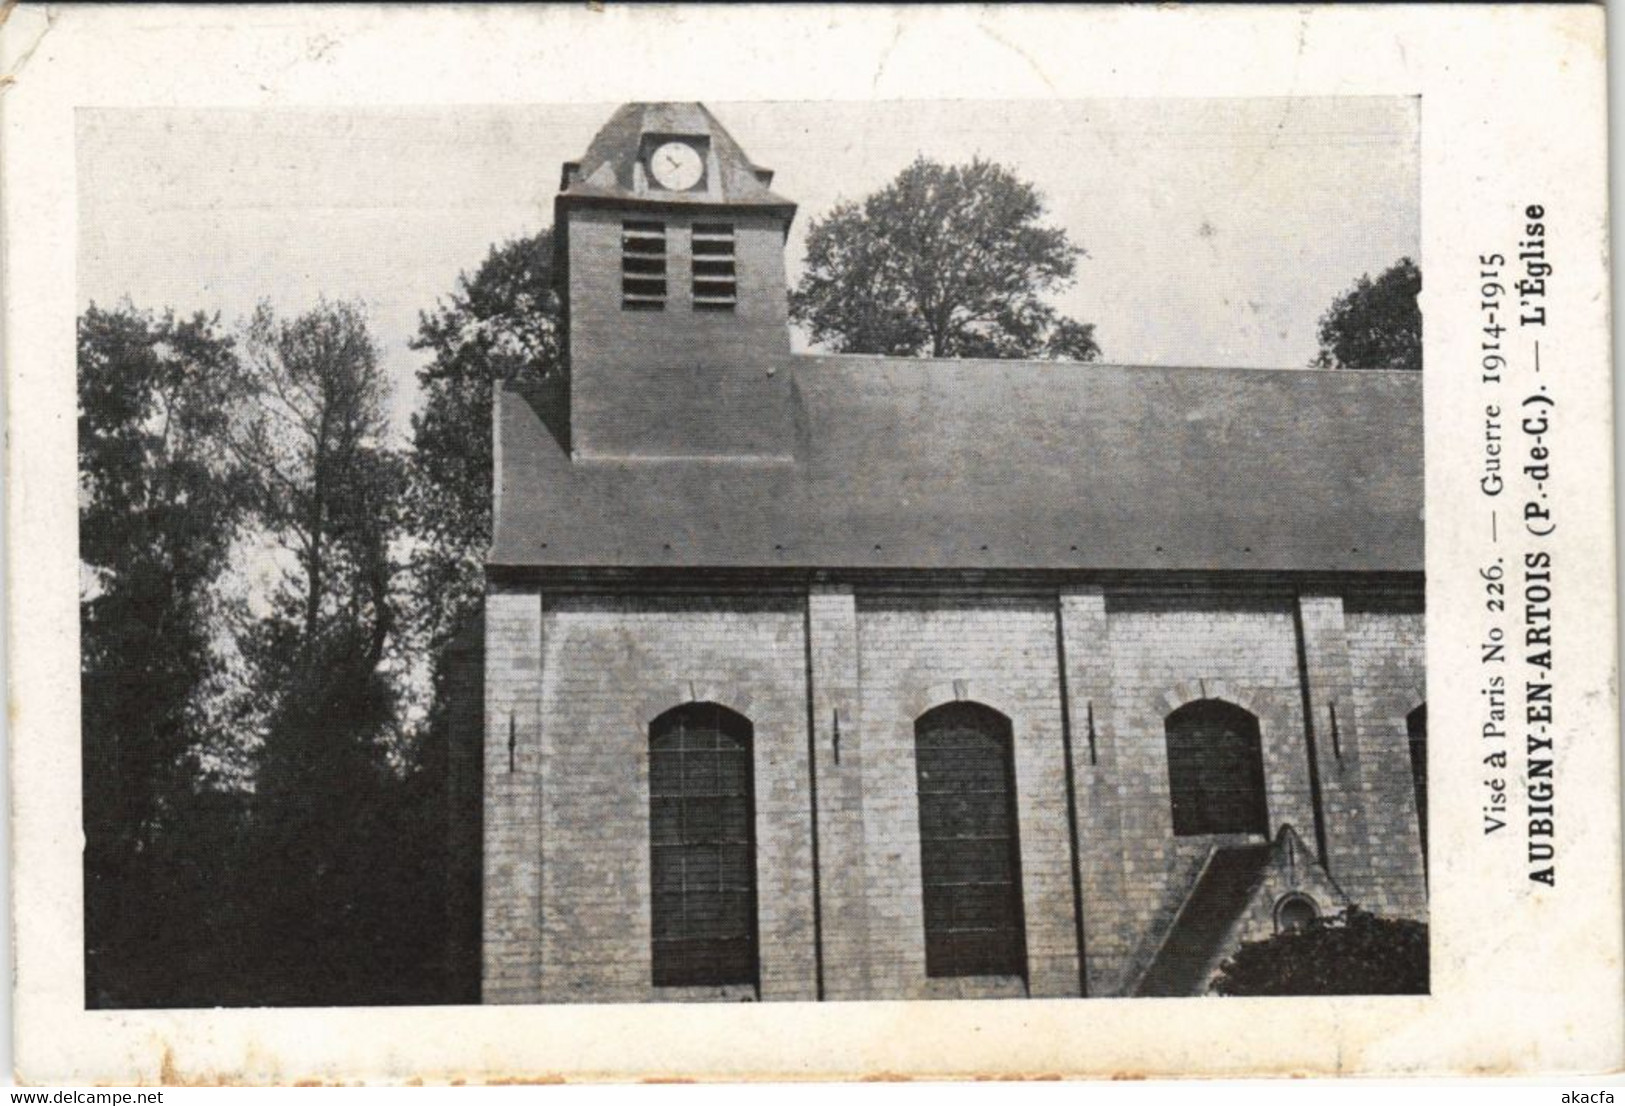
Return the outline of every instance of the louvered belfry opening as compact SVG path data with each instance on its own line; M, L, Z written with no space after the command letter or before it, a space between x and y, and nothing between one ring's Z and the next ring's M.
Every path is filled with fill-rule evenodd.
M1166 721L1167 753L1174 833L1180 836L1218 834L1267 834L1268 826L1260 732L1257 719L1245 709L1220 700L1208 699L1189 703L1170 714Z
M1423 704L1411 711L1406 720L1407 725L1410 760L1424 867L1427 863L1428 824L1427 819L1428 795L1427 762L1427 706Z
M927 975L933 977L982 976L1026 976L1026 955L1011 723L1001 713L977 703L957 702L930 710L916 721L916 747Z
M737 280L734 224L698 222L692 227L693 307L699 311L733 311L737 301Z
M665 223L657 220L625 220L622 225L622 305L625 310L659 311L664 309L667 293L667 252Z
M714 703L691 703L666 712L652 723L650 737L650 785L653 983L658 987L757 983L757 919L752 748L753 726L745 717Z

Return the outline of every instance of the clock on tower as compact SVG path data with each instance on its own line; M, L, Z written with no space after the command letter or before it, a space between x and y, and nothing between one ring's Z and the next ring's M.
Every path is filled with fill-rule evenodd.
M579 161L565 163L554 211L556 262L569 342L568 449L578 458L643 456L784 458L793 435L790 375L780 369L790 350L783 249L796 205L771 190L772 172L757 165L702 104L661 102L624 105L606 122Z
M705 184L706 160L702 148L691 140L671 139L654 143L647 156L646 166L653 184L667 191L682 192L702 190Z

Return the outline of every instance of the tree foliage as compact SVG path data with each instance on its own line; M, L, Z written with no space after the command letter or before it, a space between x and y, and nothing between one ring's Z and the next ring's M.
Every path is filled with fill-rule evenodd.
M421 808L406 800L431 781L418 779L390 753L401 745L398 681L386 663L402 622L405 464L387 445L387 383L363 311L354 304L322 302L306 313L284 320L263 304L251 320L242 346L253 395L234 425L233 447L248 476L254 517L280 573L260 612L243 612L238 644L248 669L246 717L255 718L263 738L257 762L249 866L257 875L244 894L246 926L262 976L261 1001L354 1002L391 993L390 978L377 972L405 942L411 947L438 932L438 886L401 870L434 871L440 843L423 837ZM439 803L432 788L416 798L432 809ZM404 885L416 898L401 900Z
M405 464L386 443L386 381L359 306L326 303L285 321L263 305L234 342L211 321L91 308L79 320L80 468L86 833L86 1000L93 1007L433 1001L447 993L439 974L444 931L444 765L405 731L398 666L406 604L404 545ZM232 748L249 772L221 787L197 752Z
M259 686L271 694L263 705L269 715L322 708L309 695L314 686L334 681L347 696L374 685L398 616L395 588L400 572L392 544L400 531L404 468L400 457L385 447L388 385L359 306L325 303L291 320L280 320L262 303L249 324L244 349L254 395L236 424L232 444L248 476L255 519L273 547L282 554L280 580L269 596L270 612L259 619L247 650L259 669ZM371 711L387 716L390 704L378 701ZM279 783L273 774L259 781L261 790Z
M492 446L491 431L493 386L499 381L556 379L566 371L557 299L553 289L553 249L551 229L494 246L472 277L462 274L453 293L431 313L422 313L413 347L432 356L418 376L424 403L412 421L409 522L418 544L413 563L424 637L436 656L466 622L483 594L483 559L491 537Z
M158 317L127 304L111 311L89 306L77 326L82 740L84 775L87 995L100 995L124 969L143 960L167 923L149 880L156 858L197 807L195 750L208 740L205 699L222 670L213 642L219 614L211 591L244 514L244 483L226 445L227 420L245 385L232 341L211 318Z
M1345 369L1386 369L1419 371L1422 366L1422 322L1418 299L1421 289L1421 271L1408 256L1399 260L1374 280L1366 273L1351 287L1337 298L1319 320L1319 350L1310 367Z
M81 606L81 656L87 762L97 769L98 803L87 811L100 829L139 844L161 817L163 802L184 787L185 755L199 736L198 696L219 667L211 648L211 585L220 572L244 510L244 482L224 443L228 415L244 386L232 340L201 314L185 321L125 307L108 312L91 305L78 323L80 522L80 558L85 574Z
M1429 987L1428 927L1422 922L1380 917L1353 906L1339 914L1315 919L1298 928L1286 930L1266 940L1245 943L1237 954L1224 962L1212 986L1218 994L1232 996L1426 994Z
M809 227L805 273L790 298L791 317L808 328L812 340L841 352L911 356L1095 360L1100 353L1093 326L1061 316L1044 298L1070 285L1083 250L1071 242L1063 229L1041 225L1046 206L1036 189L999 164L978 158L966 165L947 166L921 156L887 186L861 202L844 202Z

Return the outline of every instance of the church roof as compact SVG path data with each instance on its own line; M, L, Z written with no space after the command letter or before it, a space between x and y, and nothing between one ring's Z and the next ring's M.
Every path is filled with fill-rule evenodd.
M795 435L779 458L570 458L550 404L538 391L511 385L499 391L497 503L492 565L525 566L1421 571L1423 566L1422 376L1406 372L1176 368L794 355L775 370L791 373Z
M771 190L772 171L755 165L731 135L703 104L678 102L645 102L623 104L597 133L580 161L564 164L558 201L564 203L587 201L636 201L705 206L719 205L777 209L793 215L795 204ZM703 192L665 193L644 179L639 161L646 139L658 137L705 138L716 169Z

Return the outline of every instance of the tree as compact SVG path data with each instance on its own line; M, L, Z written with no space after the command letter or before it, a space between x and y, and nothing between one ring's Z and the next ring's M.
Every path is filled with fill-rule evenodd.
M280 320L262 303L249 323L243 346L254 395L235 428L233 446L247 474L254 514L281 572L267 599L269 612L246 622L240 645L253 668L259 713L270 726L256 781L256 792L295 804L308 803L332 757L353 754L371 760L374 742L393 719L393 696L381 668L396 628L400 569L393 547L399 532L404 475L401 459L385 447L387 383L360 307L325 302L291 321Z
M1298 928L1288 929L1266 940L1245 943L1237 954L1224 962L1212 986L1217 993L1228 996L1417 994L1429 991L1428 927L1422 922L1379 917L1353 906L1339 914L1315 919Z
M1389 369L1419 371L1422 366L1422 320L1417 300L1422 286L1420 268L1406 256L1372 280L1367 273L1335 300L1319 320L1319 350L1310 367L1345 369Z
M359 306L326 303L287 321L262 304L237 342L218 333L214 321L91 308L80 320L80 467L86 835L87 1004L102 1007L435 1001L443 996L444 783L400 709L406 603L406 463L386 445L386 381ZM224 756L248 769L219 787L212 765Z
M1063 229L1043 226L1044 201L1036 189L996 163L978 158L967 165L946 166L921 156L887 186L861 202L844 202L809 227L805 273L790 298L791 317L808 328L812 340L841 352L910 356L1095 360L1101 354L1091 326L1061 316L1043 297L1070 285L1082 250L1070 242Z
M553 246L551 229L493 246L472 278L461 274L449 301L422 315L413 348L432 353L432 359L418 374L424 405L412 418L413 440L408 507L411 529L419 544L413 560L422 633L436 658L475 611L483 595L483 561L491 536L492 444L492 390L497 381L558 381L566 371L557 299L553 289Z
M277 320L269 305L261 303L249 325L245 342L255 402L246 409L233 441L251 477L256 515L273 540L297 561L297 601L299 638L306 647L315 647L332 615L345 625L368 624L366 658L372 668L381 660L393 613L388 597L387 546L399 466L384 448L388 387L360 307L325 303L290 322ZM339 611L333 603L368 604Z
M360 306L323 302L307 313L282 321L263 303L248 324L243 353L254 393L234 428L234 449L249 478L254 515L280 573L260 613L240 612L239 647L247 664L245 717L255 719L262 736L255 781L255 814L249 880L238 889L260 972L257 1001L334 1002L376 1000L403 940L433 938L434 888L412 880L418 904L402 915L392 875L405 859L421 869L401 830L425 818L404 801L406 777L390 750L400 744L398 686L387 664L400 624L405 469L402 459L385 445L387 382Z
M169 311L160 318L127 304L110 312L91 305L78 319L78 438L81 587L81 672L87 1001L94 1005L125 1002L140 988L131 976L151 964L161 971L181 929L197 914L177 899L184 893L179 871L189 848L202 843L187 836L199 801L194 754L208 739L205 700L222 669L214 645L220 618L213 591L246 508L241 473L227 448L228 422L245 386L233 342L202 314L180 321Z

